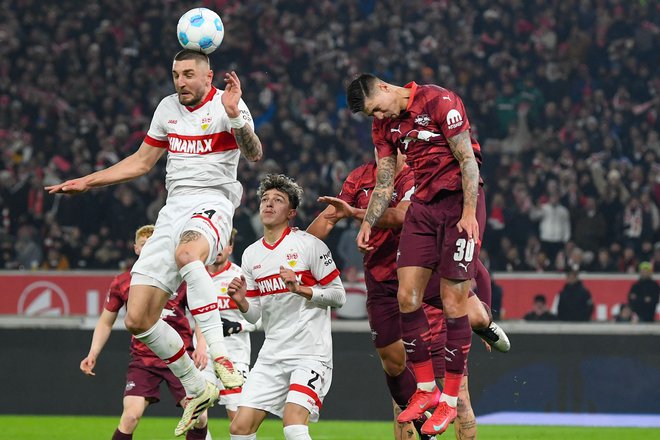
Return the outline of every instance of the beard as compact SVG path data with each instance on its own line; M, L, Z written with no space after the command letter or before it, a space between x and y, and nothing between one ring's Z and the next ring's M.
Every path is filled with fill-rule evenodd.
M202 99L202 96L194 93L186 89L187 94L183 95L178 91L178 99L180 104L191 107L194 107L200 103Z

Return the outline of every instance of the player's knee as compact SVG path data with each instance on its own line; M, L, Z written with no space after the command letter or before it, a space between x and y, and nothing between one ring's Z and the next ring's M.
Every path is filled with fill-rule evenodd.
M232 421L229 429L231 435L247 435L251 433L251 428L250 424L243 420L239 418L235 417Z
M124 323L126 328L131 334L136 335L146 332L150 327L143 317L127 312L127 313L124 319Z
M403 313L410 313L415 311L420 308L422 303L421 298L412 291L398 291L397 298L399 306L399 310Z
M180 269L190 263L194 261L200 260L200 258L196 255L189 249L185 247L178 247L175 252L175 260L178 268Z
M136 428L140 421L141 415L135 412L131 411L126 411L122 413L120 424L121 423L122 427L123 427L131 432ZM125 432L127 431L122 431Z

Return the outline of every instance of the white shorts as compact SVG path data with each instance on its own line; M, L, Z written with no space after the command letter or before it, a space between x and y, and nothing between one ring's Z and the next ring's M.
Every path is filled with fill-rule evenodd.
M302 359L282 361L275 364L264 364L257 361L244 384L239 406L243 406L258 409L269 412L281 418L283 415L285 404L291 402L306 408L310 414L310 421L314 422L318 421L323 400L330 388L332 377L332 367L319 361Z
M131 271L131 285L148 285L155 286L172 294L177 290L182 281L175 260L175 250L178 244L182 233L186 231L196 231L208 240L210 251L205 264L211 264L227 243L232 229L233 206L227 198L220 194L203 194L201 195L186 195L169 197L166 204L159 212L153 235L146 243L137 261Z
M219 404L225 406L227 410L237 411L242 393L242 387L226 390L220 380L216 377L211 357L209 355L209 360L206 367L202 372L206 380L216 384L220 390L220 395ZM234 362L233 364L235 369L240 372L244 379L247 379L250 370L248 364Z

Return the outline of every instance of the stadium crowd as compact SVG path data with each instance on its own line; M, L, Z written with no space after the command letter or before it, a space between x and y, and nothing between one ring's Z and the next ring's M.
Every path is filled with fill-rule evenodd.
M456 91L464 99L473 131L483 147L483 173L488 203L488 225L482 256L491 271L554 271L635 272L642 261L650 261L656 271L660 269L660 40L660 2L601 0L559 0L522 2L515 0L429 0L221 1L201 1L221 14L226 27L225 42L211 57L219 88L223 71L235 69L243 81L243 98L251 108L264 149L264 160L258 163L240 162L239 179L245 187L244 202L235 215L237 261L243 249L257 238L258 222L255 192L260 175L278 170L296 178L306 192L296 223L304 228L321 209L316 196L337 194L348 171L373 157L369 120L346 109L345 86L358 72L369 71L392 83L437 83ZM75 197L49 196L42 187L110 165L134 151L143 139L158 98L173 91L170 70L172 55L180 49L174 33L178 16L199 2L107 0L84 2L1 1L0 8L0 266L4 269L113 269L132 264L132 243L125 241L139 225L153 222L165 199L164 160L154 172L133 182ZM344 266L359 264L356 247L347 245L358 230L347 223L334 231L327 243Z

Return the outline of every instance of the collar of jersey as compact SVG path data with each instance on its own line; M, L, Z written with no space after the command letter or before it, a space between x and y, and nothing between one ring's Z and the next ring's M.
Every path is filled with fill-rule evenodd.
M201 103L194 107L190 107L186 106L186 109L191 112L195 111L203 106L213 98L217 91L217 90L213 85L211 89L209 92Z
M230 268L232 264L233 263L229 260L228 260L223 268L222 268L218 271L212 274L211 273L211 277L214 277L224 272Z
M408 88L411 89L411 93L407 104L406 111L409 111L416 93L418 86L416 82L412 81L404 86L404 88Z
M264 246L270 250L272 250L276 248L282 241L291 231L291 227L287 227L282 234L282 236L272 245L268 244L265 239L266 238L262 238L262 242Z

